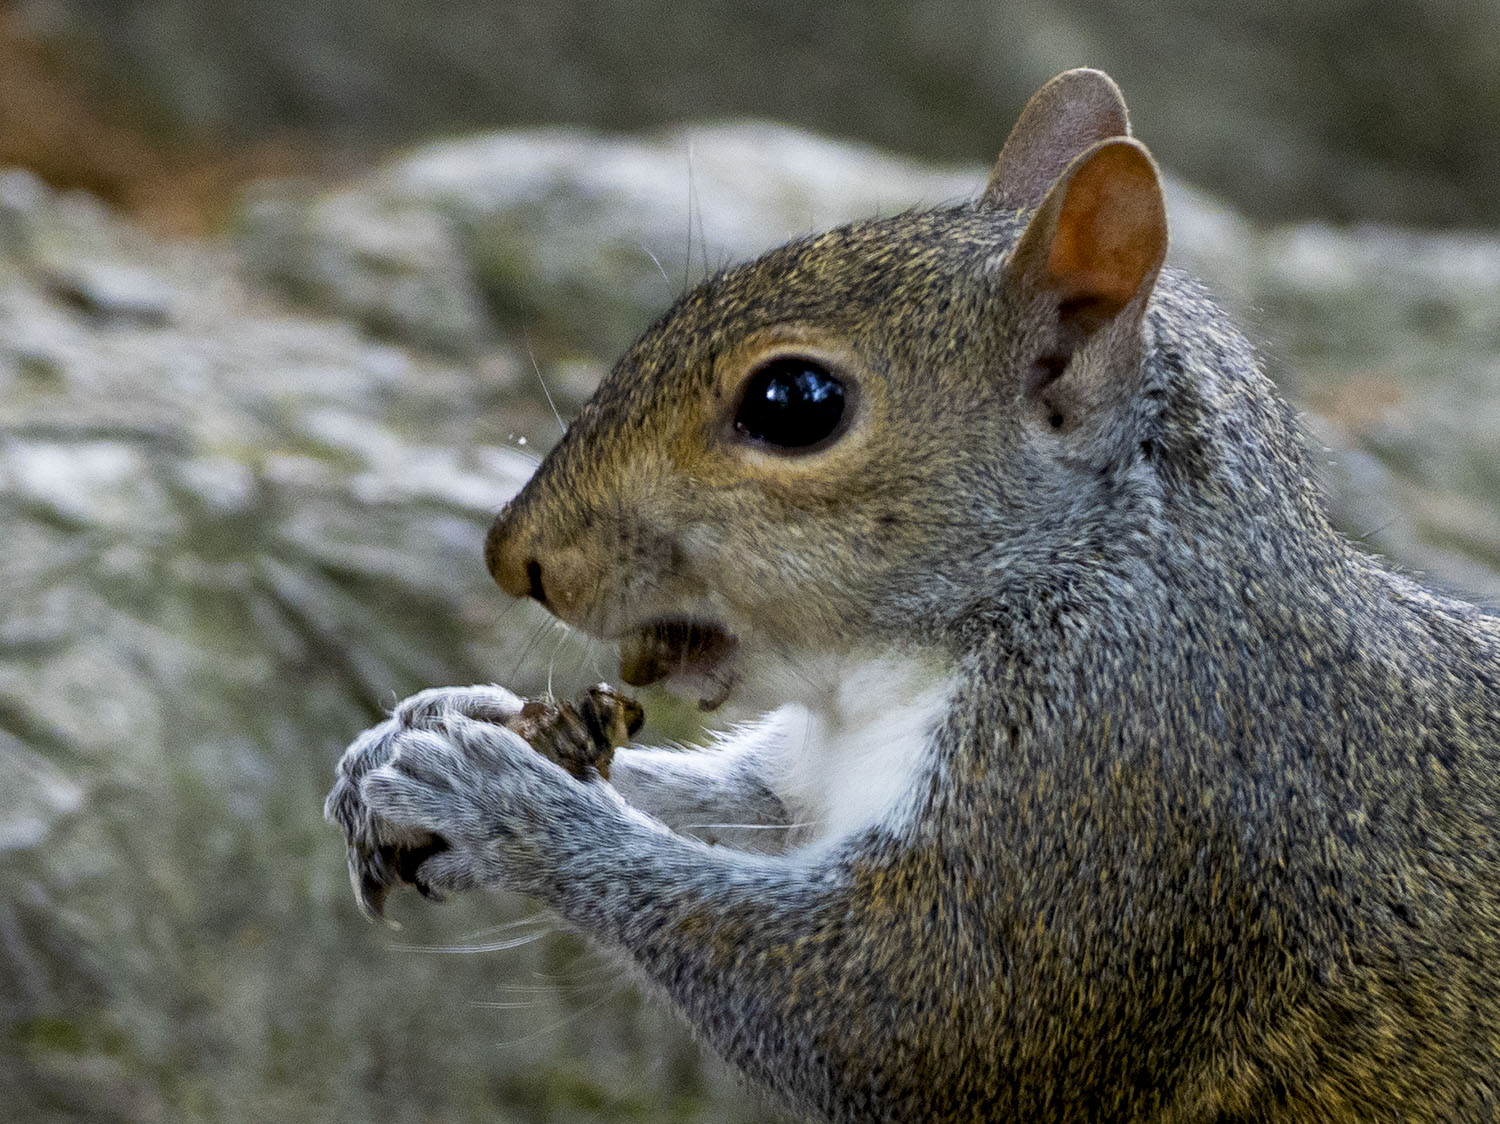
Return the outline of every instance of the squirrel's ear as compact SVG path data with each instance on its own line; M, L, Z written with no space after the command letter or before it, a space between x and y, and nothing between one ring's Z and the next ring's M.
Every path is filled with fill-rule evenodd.
M1132 139L1117 137L1095 144L1075 160L1051 188L1005 264L1005 282L1026 319L1026 336L1033 351L1026 386L1028 394L1036 394L1064 375L1078 350L1099 332L1114 328L1109 348L1088 365L1093 373L1064 380L1070 383L1092 383L1096 393L1117 364L1134 370L1139 362L1139 325L1166 252L1168 235L1164 201L1157 166L1144 146ZM1060 387L1061 391L1094 398L1086 385Z
M1098 141L1129 134L1128 112L1119 88L1110 77L1098 69L1078 68L1057 75L1032 96L1006 141L993 168L981 200L982 208L1025 211L1039 205L1052 185L1074 159Z

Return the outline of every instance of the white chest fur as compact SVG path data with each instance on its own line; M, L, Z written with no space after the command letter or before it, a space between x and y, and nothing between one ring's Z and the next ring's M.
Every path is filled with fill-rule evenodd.
M785 702L754 728L762 771L796 823L804 826L803 840L814 843L835 840L883 819L902 816L904 802L928 760L929 739L947 707L954 683L934 660L921 658L884 656L810 668L806 663L773 674L777 694Z

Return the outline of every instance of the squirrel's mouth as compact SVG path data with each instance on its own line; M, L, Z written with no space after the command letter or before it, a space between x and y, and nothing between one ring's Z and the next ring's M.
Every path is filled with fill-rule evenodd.
M649 622L620 639L621 679L630 686L644 686L667 680L673 689L683 694L696 695L700 709L707 711L715 710L727 700L735 684L738 640L717 622L688 618L662 618Z

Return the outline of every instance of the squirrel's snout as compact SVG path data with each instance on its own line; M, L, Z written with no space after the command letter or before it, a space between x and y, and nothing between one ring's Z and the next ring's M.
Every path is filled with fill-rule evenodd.
M593 596L601 586L596 553L590 541L565 540L559 544L549 532L540 529L534 517L520 518L513 503L501 512L488 533L485 544L486 565L495 582L509 595L519 598L529 597L559 618L577 626L584 626L593 608Z
M487 535L485 545L485 561L488 570L498 585L508 594L514 597L531 597L546 607L547 600L541 564L537 559L529 554L521 537L514 533L513 507L507 506L496 519Z

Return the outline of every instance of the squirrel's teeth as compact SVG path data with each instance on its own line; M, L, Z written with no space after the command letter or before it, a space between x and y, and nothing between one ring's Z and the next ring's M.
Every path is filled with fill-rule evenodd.
M706 690L700 693L697 705L702 710L706 712L715 710L726 702L732 691L734 684L732 669L726 665L717 667L704 676L701 686Z
M657 682L666 677L671 669L671 663L653 631L648 630L633 634L623 639L620 644L621 679L627 684L633 686L646 686Z
M739 642L718 624L691 620L663 620L654 622L622 639L620 644L621 680L632 686L645 686L667 679L678 680L678 686L699 691L698 705L705 710L715 709L727 700L735 682L734 665Z

